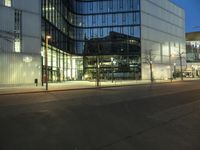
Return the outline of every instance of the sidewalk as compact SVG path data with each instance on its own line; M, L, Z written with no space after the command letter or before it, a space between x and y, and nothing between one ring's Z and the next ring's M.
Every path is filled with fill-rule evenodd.
M99 85L101 86L97 87L96 85L96 81L68 81L60 83L49 83L48 86L48 92L55 91L75 90L76 90L100 88L109 87L134 85L145 84L150 84L150 80L114 80L113 82L109 81L100 81ZM0 89L0 95L15 94L31 93L46 92L47 92L45 83L44 86L38 85L37 88L34 84L32 85L23 85L11 87L7 86L1 86ZM157 80L153 83L170 83L171 81L172 80ZM192 79L188 78L187 78L183 80L185 81L194 80L198 80L193 78ZM179 79L177 79L172 81L173 82L182 81Z

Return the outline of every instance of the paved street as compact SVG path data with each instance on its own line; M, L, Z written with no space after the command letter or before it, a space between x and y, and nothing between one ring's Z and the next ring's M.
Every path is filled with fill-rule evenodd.
M148 85L150 84L121 87L111 87L96 89L75 90L70 91L44 92L25 94L0 95L0 150L199 150L200 148L200 86L200 80L195 81L179 82Z

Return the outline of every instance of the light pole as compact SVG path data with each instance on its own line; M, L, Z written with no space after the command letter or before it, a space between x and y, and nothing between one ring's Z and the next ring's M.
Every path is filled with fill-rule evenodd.
M174 61L176 60L174 60L175 59L175 55L173 54L168 55L170 56L170 64L169 65L170 66L170 75L171 76L170 79L172 83L172 80L173 80L173 74L174 72L172 71L173 68L172 67L173 65L176 65L176 63ZM174 60L173 62L175 63L172 65L172 60Z
M168 72L170 76L170 80L172 83L172 70L171 63L168 67L167 65L167 69L170 71Z
M48 40L52 38L50 37L52 36L46 35L45 40L45 74L46 86L46 90L48 90Z
M99 79L100 81L99 69L100 65L99 64L99 56L96 56L96 79L97 87L99 87Z
M113 82L114 74L113 61L113 57L111 57L111 62L112 74L112 84Z
M152 65L152 61L150 61L150 73L151 83L153 83L153 76Z
M182 62L182 58L183 52L180 52L180 48L179 50L179 54L180 66L181 78L182 81L183 79L183 73Z
M176 63L174 63L174 77L176 80Z

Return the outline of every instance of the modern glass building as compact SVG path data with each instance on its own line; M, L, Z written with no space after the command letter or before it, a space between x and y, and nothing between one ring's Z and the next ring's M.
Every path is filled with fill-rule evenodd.
M11 14L15 14L14 18L5 20L5 22L14 21L10 24L22 32L10 31L14 36L6 49L6 53L0 48L1 55L4 59L7 52L10 48L10 55L15 55L24 56L24 64L27 66L35 65L37 69L35 74L25 82L21 81L17 78L9 83L32 83L34 78L39 78L43 83L46 76L45 67L45 61L48 60L48 69L47 73L49 81L54 82L73 80L87 80L99 78L104 80L121 79L133 79L131 80L150 79L149 65L147 61L147 54L151 54L151 62L153 66L153 72L154 78L159 79L169 78L171 75L172 53L181 52L185 51L184 26L184 14L183 10L172 3L168 0L80 0L38 0L34 1L28 0L21 0L24 2L19 2L16 0L0 0L1 4L0 9L7 9L6 12L13 11ZM30 34L29 40L24 40L27 35L24 30ZM32 15L37 16L37 20L31 21ZM7 33L7 29L2 29L2 36ZM3 42L3 45L5 45L7 38L0 38ZM14 73L4 71L5 77L7 73L11 75ZM18 26L20 21L27 23ZM28 13L27 19L22 15ZM47 47L47 58L44 54ZM34 44L34 38L39 42ZM0 85L4 81L0 79ZM20 13L13 13L18 10ZM0 20L4 17L0 15ZM29 44L29 48L24 46ZM20 72L16 75L20 77ZM52 38L47 39L48 35Z
M119 78L135 79L137 73L138 79L141 79L141 66L140 30L140 0L114 0L116 1L105 0L101 1L97 0L91 1L69 0L61 1L63 0L51 1L42 0L42 28L43 42L48 34L52 36L52 40L49 40L49 62L49 70L50 80L54 81L57 80L68 80L95 79L97 76L97 71L99 68L99 75L103 79L111 79L112 75Z

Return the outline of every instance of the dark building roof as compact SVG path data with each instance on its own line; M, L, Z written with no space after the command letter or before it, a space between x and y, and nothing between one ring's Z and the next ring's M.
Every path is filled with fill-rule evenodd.
M196 32L192 32L186 33L186 41L200 41L200 31Z

